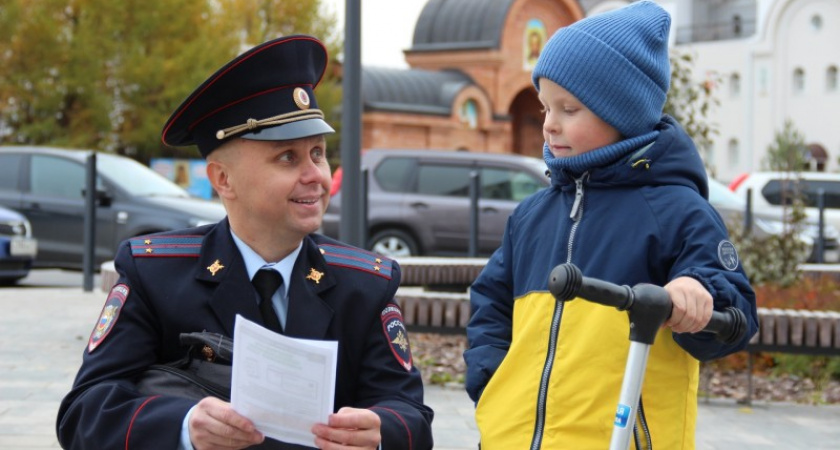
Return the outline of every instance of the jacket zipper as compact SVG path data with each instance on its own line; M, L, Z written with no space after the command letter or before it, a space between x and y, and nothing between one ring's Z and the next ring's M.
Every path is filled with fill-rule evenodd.
M564 302L556 299L554 313L552 319L548 350L540 382L538 394L535 427L530 450L539 450L541 447L545 424L545 413L548 384L555 359L557 339L564 306ZM571 229L567 246L567 263L571 263L574 240L583 212L583 198L584 194L583 183L588 177L588 172L582 175L579 179L575 179L576 192L570 217L574 222Z
M636 422L634 426L634 437L636 448L638 450L653 450L651 437L648 424L647 424L642 401L640 396L639 401ZM641 437L639 431L641 428L644 438L644 442L640 441Z

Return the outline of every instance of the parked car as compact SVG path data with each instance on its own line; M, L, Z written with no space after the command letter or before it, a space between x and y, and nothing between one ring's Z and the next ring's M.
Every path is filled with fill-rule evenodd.
M732 227L743 226L747 208L747 203L745 199L731 191L726 185L713 179L709 179L709 201L715 208L727 224ZM782 211L753 204L752 210L753 224L752 231L760 237L783 233L785 227ZM818 257L818 247L816 243L819 236L818 223L810 218L806 218L803 229L798 237L805 244L806 254L802 262L816 262ZM827 224L824 229L823 263L840 263L840 232L834 226Z
M366 151L362 156L361 166L368 169L368 248L386 256L397 257L428 255L466 256L468 252L470 239L470 173L474 170L480 175L478 254L487 256L500 245L507 219L518 203L529 195L549 185L544 161L536 158L510 154L496 154L438 150L411 150L380 149ZM341 172L337 171L334 181L333 196L324 218L322 232L328 236L338 237L341 208Z
M824 218L826 223L832 224L835 228L840 229L840 173L810 172L798 172L798 181L790 174L778 172L754 172L741 175L732 182L728 188L745 199L748 188L752 193L752 202L756 207L772 209L779 211L783 210L783 199L791 199L796 189L801 192L806 205L805 213L814 220L818 220L819 212L817 205L817 189L825 189L825 201Z
M21 146L17 147L0 147L0 205L20 211L31 223L32 235L38 240L38 251L34 266L82 269L85 198L86 162L92 151L59 149L46 147ZM95 249L95 264L112 259L119 243L125 239L144 234L216 222L225 216L225 210L219 202L191 197L186 191L147 167L132 159L107 153L97 153Z
M30 224L22 214L7 208L0 207L0 285L12 284L28 275L37 251L37 242L32 236Z

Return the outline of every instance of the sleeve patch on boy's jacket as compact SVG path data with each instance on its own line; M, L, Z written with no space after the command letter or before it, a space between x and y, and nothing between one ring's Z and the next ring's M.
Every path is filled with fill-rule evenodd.
M739 262L738 254L734 244L727 240L722 240L718 246L718 255L719 261L726 270L733 271L737 269Z
M203 236L198 235L168 236L159 236L152 235L148 236L140 237L130 239L130 246L133 257L198 257L200 254Z
M355 248L324 244L319 246L327 264L351 268L367 272L391 280L392 261L382 256Z
M390 304L385 307L381 313L382 324L384 333L390 344L392 352L399 363L405 370L410 372L412 368L412 358L408 336L402 317L401 311L397 305Z
M118 284L111 289L100 316L93 330L89 339L88 348L89 353L96 349L105 339L112 329L116 322L130 290L125 284Z

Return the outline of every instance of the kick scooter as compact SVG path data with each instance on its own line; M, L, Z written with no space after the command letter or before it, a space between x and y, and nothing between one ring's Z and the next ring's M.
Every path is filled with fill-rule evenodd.
M649 352L658 330L670 316L672 308L670 296L664 288L649 284L639 284L631 288L625 285L621 286L601 280L585 277L575 265L566 263L556 266L550 274L549 290L558 301L568 301L578 297L597 303L628 311L630 322L630 346L610 444L610 450L628 450L632 434ZM739 341L746 332L746 319L743 312L732 306L723 311L714 311L711 320L703 331L714 333L717 340L729 344Z

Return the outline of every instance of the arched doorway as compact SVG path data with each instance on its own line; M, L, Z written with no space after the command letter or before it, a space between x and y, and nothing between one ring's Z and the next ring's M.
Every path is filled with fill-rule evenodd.
M544 141L542 131L543 117L540 111L542 107L536 92L532 87L523 90L517 94L510 106L509 113L512 119L513 153L542 158L543 154L542 150Z

